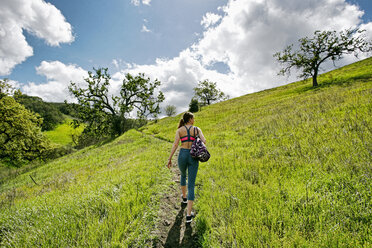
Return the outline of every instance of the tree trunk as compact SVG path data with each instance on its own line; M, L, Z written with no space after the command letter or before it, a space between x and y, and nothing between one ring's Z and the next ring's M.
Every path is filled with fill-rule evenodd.
M317 76L314 76L312 77L313 81L313 87L317 87L318 85L317 80Z
M312 78L313 80L313 87L317 87L318 85L317 79L318 71L318 67L315 67L314 69L314 73Z

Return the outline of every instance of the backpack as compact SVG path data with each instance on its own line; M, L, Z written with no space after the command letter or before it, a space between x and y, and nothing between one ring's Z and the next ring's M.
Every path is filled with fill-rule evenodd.
M208 151L205 145L199 137L198 130L195 126L194 129L194 136L195 134L195 127L197 131L197 134L191 146L190 153L193 158L199 160L200 162L204 162L208 161L210 157L210 153Z

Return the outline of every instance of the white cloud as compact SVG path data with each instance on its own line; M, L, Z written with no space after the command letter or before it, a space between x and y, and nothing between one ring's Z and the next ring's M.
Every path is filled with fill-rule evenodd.
M281 0L240 0L238 1L230 1L223 9L225 15L218 26L206 30L202 38L194 47L195 51L201 58L204 65L209 65L219 61L227 64L231 71L231 75L235 75L235 80L231 80L231 84L239 84L239 88L244 92L252 90L256 91L277 86L286 79L276 75L279 69L273 57L274 53L283 49L287 45L294 43L300 38L311 34L318 29L330 29L341 30L360 25L360 19L363 13L356 6L348 4L343 0L315 0L311 1Z
M360 23L361 12L357 10L355 6L351 6L342 0L324 0L304 1L288 0L284 1L280 0L270 0L266 1L256 0L242 0L238 1L230 1L224 9L226 14L221 23L215 28L211 28L206 31L203 38L195 47L202 56L204 65L219 61L227 62L231 70L239 77L247 77L260 72L263 73L269 69L276 69L273 65L274 61L272 55L275 51L282 50L287 44L296 43L298 39L306 35L310 35L317 29L334 29L339 30L355 26Z
M134 64L113 75L112 79L118 81L123 79L125 74L129 73L133 75L143 72L153 80L157 79L163 82L159 89L165 93L166 100L162 104L163 107L169 104L175 105L179 112L186 110L193 95L193 88L196 87L198 82L207 79L211 80L213 82L218 82L218 86L222 88L227 88L229 89L224 91L229 94L240 90L233 85L231 85L230 80L235 76L223 74L213 70L209 70L204 67L195 55L189 48L183 51L176 57L172 59L157 59L155 64L151 65L140 65Z
M151 1L152 0L142 0L142 3L145 5L150 5Z
M112 63L117 70L119 68L119 64L118 60L114 59L113 59Z
M26 30L37 37L45 40L48 45L57 46L61 43L71 42L75 39L72 34L72 28L58 9L53 5L42 0L1 0L0 17L0 75L6 75L10 74L12 69L18 64L26 60L26 58L33 55L33 49L28 44L23 34L23 30Z
M13 80L9 80L8 83L14 88L12 89L18 90L16 89L20 89L21 85L18 81Z
M362 30L366 30L365 35L366 33L366 39L370 40L371 42L372 40L372 22L368 22L370 23L360 25L360 29Z
M141 31L142 32L146 32L147 33L152 31L150 30L144 25L143 24Z
M28 44L22 32L22 28L18 26L13 23L0 20L0 75L6 75L10 74L12 69L18 64L26 60L26 58L33 55L33 49ZM0 19L2 19L1 14Z
M117 92L125 73L137 74L141 71L153 79L158 78L162 83L161 88L166 98L162 106L169 104L175 105L178 112L185 111L193 95L193 89L199 81L206 79L216 83L221 90L233 97L285 84L286 78L277 76L279 66L273 57L274 53L283 49L288 45L297 42L299 38L312 35L316 29L331 29L340 30L359 26L367 30L367 35L372 38L372 23L361 24L362 11L357 7L342 0L306 0L302 1L292 0L230 0L226 6L219 8L223 13L222 18L217 21L205 22L206 28L197 43L192 46L181 51L177 57L157 59L155 63L147 65L129 64L113 59L113 64L122 70L112 75L111 92ZM57 61L43 64L38 68L38 72L48 78L48 83L40 86L34 84L28 87L36 94L49 100L56 99L55 89L51 90L51 86L59 90L58 101L63 100L67 97L67 86L72 79L67 71L76 71L81 79L86 72L75 65L64 65ZM211 69L216 62L223 62L229 70L223 73ZM348 57L339 64L354 62L354 58ZM205 14L205 20L212 20L212 15ZM64 68L66 73L59 73ZM331 69L327 65L324 69ZM293 76L288 80L294 80ZM49 66L50 70L45 69Z
M202 22L201 20L201 25L205 27L203 28L208 28L213 25L217 23L222 17L222 16L212 13L209 12L207 13L203 16Z
M141 3L141 1L139 0L131 0L131 4L136 5L134 6L139 6ZM149 6L151 2L151 0L142 0L142 3L143 5L147 5Z
M121 59L113 59L111 63L113 64L116 71L121 70L123 69L121 68L131 68L132 65Z
M131 0L131 3L136 6L139 6L140 4L140 0Z
M230 0L226 6L218 9L225 12L221 20L217 14L207 13L200 22L207 28L198 42L180 53L178 57L171 59L158 59L154 65L134 65L125 72L144 72L163 82L162 89L166 97L165 104L175 104L179 111L186 110L193 94L193 89L199 81L206 79L216 82L221 90L233 97L285 84L286 79L291 81L296 78L292 76L288 78L277 76L279 66L273 57L274 53L282 50L286 46L293 43L297 43L298 39L305 36L311 36L315 30L340 30L360 26L363 13L357 6L350 4L343 0L308 0L304 1L290 0ZM212 70L207 70L217 62L224 62L230 70L225 74ZM355 59L348 57L338 65L355 61ZM361 26L369 30L371 23ZM325 69L331 69L327 65Z
M41 97L43 100L53 102L62 102L67 99L67 100L71 101L72 97L69 96L68 87L71 81L76 83L80 83L84 82L84 78L88 77L88 73L82 68L72 64L66 65L58 61L50 61L52 62L43 61L36 69L37 73L46 77L47 79L47 83L41 84L36 84L32 82L27 85L23 86L22 92L28 95L37 96Z

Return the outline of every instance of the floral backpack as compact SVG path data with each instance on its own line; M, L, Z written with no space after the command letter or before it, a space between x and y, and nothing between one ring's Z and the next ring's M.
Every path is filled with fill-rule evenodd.
M195 126L194 129L194 135L195 133L195 128L197 132L197 134L194 141L193 142L190 151L191 156L195 159L199 160L200 162L204 162L208 161L210 157L210 153L208 151L205 145L199 137L198 130Z

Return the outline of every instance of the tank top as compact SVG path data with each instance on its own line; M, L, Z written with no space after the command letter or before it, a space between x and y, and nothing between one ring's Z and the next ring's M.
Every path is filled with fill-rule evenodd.
M194 141L195 139L196 138L190 135L190 129L194 126L190 126L188 129L185 125L185 127L187 131L187 135L182 137L181 138L181 143Z

